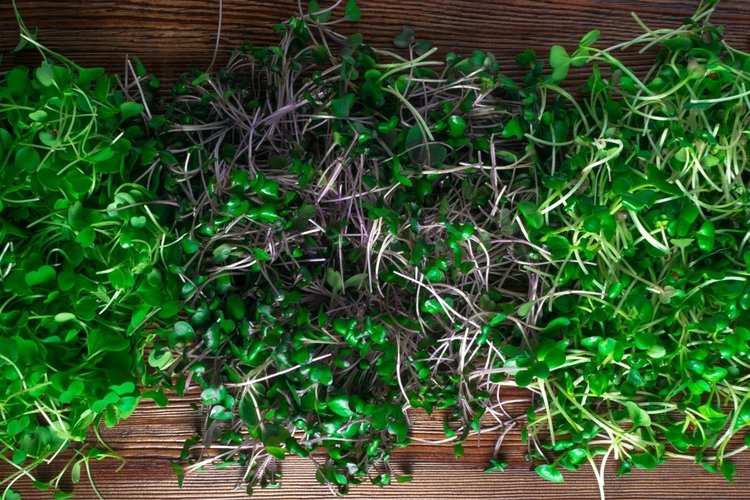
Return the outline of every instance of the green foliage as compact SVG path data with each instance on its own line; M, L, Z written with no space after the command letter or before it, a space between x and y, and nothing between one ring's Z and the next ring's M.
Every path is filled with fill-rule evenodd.
M38 68L14 67L0 79L0 299L0 451L18 469L11 477L28 473L50 457L70 447L76 451L70 464L74 484L80 478L81 464L110 455L84 445L89 431L103 423L109 428L131 415L142 398L139 387L157 384L159 379L146 366L144 353L161 322L177 315L177 288L165 271L163 244L171 225L169 212L149 204L154 198L153 189L133 181L146 171L157 146L143 128L142 106L128 100L129 89L120 89L116 79L99 68L83 68L53 56L37 45L44 58ZM68 481L65 471L40 486L56 490ZM146 323L153 325L152 334L144 330Z
M527 196L528 177L507 167L519 158L498 143L510 112L502 97L514 94L516 87L500 76L493 56L478 51L466 59L451 54L444 62L428 57L435 51L422 42L422 54L406 61L366 45L360 36L351 36L340 50L330 39L324 45L308 25L321 21L319 6L311 6L311 19L294 19L279 27L280 45L260 48L247 43L222 70L203 79L190 74L177 84L167 117L178 133L167 136L174 159L165 185L169 197L180 201L184 313L173 332L198 347L182 351L180 389L188 379L200 386L211 435L204 439L232 450L212 462L221 467L236 463L246 468L248 488L276 486L280 477L273 463L291 453L305 457L317 452L317 479L343 492L366 480L382 486L392 482L391 474L372 474L394 449L411 444L406 409L446 410L446 429L460 457L464 439L479 430L489 392L467 375L488 365L499 369L502 359L467 343L466 336L498 350L510 328L507 316L521 300L503 287L516 284L519 265L503 257L512 251L525 254L518 226L512 223L515 201ZM497 160L487 169L473 168L491 153ZM185 472L199 467L186 456Z
M564 478L559 470L556 466L547 464L542 464L535 468L536 473L542 478L548 481L556 483L560 483L564 482Z
M578 449L583 456L615 451L624 459L621 473L633 467L653 469L672 456L693 456L709 470L720 471L731 481L734 466L727 460L733 436L744 431L748 394L750 284L747 279L747 240L750 203L747 180L745 125L750 116L744 89L750 79L748 55L730 48L704 17L704 24L691 22L676 31L651 32L619 47L659 43L664 47L643 81L607 50L592 47L598 33L587 34L573 55L556 45L550 53L551 77L545 78L535 65L521 92L527 105L522 128L535 131L530 138L540 180L538 203L518 206L531 242L545 249L555 261L540 272L536 295L544 305L533 318L541 332L532 338L530 351L515 361L517 384L544 391L543 412L529 415L528 440L552 434L545 446L558 454L555 463L536 467L540 476L553 481L562 480L555 464L576 470L578 463L569 454ZM577 101L558 85L570 66L587 64L590 76ZM544 368L552 345L556 348L554 365ZM532 318L533 305L524 311Z
M316 479L341 493L366 480L380 486L412 480L389 472L391 451L412 444L407 410L443 411L446 440L460 458L467 438L482 431L484 415L508 415L496 397L510 383L535 393L522 428L537 475L554 483L601 455L621 458L620 473L657 467L669 458L688 457L733 481L734 438L750 427L750 331L748 147L750 56L731 48L708 20L710 1L677 30L650 30L634 40L608 49L596 48L599 31L588 32L573 50L553 44L546 62L527 49L516 60L529 73L519 85L501 74L493 55L482 51L436 59L436 49L407 26L393 40L401 55L371 47L359 33L344 38L331 32L332 12L311 1L306 16L275 26L281 42L267 48L245 43L219 72L195 71L184 76L163 103L149 94L160 86L136 59L124 83L98 68L84 69L38 45L22 23L23 43L39 48L44 57L38 68L14 67L0 80L0 430L1 456L18 469L3 485L67 448L74 456L60 475L35 485L65 499L64 481L79 482L90 461L115 456L84 443L88 432L129 417L143 398L165 406L164 384L180 393L198 385L206 434L189 439L175 469L179 479L206 466L244 466L246 489L280 486L279 462L289 455L316 458ZM662 47L651 70L641 78L613 55L616 49L641 45ZM572 67L590 74L578 98L562 87ZM196 460L190 450L199 443L221 446L209 459ZM342 4L344 20L358 21L362 14L355 0ZM503 472L509 464L493 457L486 472ZM4 498L18 497L7 485Z

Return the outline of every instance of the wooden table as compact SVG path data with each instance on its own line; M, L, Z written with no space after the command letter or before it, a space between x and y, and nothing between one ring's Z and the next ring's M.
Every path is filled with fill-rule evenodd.
M503 473L483 473L496 442L497 434L484 435L465 444L465 456L454 459L451 446L413 445L394 454L394 468L400 473L413 473L414 482L382 488L366 485L354 488L348 499L441 500L455 499L572 500L599 499L598 487L590 468L566 475L566 484L552 484L537 477L523 457L526 447L521 442L519 432L512 432L504 439L503 456L511 465ZM108 460L92 465L92 472L98 489L106 500L177 500L198 499L215 500L248 498L244 491L235 488L243 472L238 469L208 470L187 477L182 489L178 488L171 464L179 455L185 440L200 431L203 421L191 406L198 399L184 400L173 399L168 407L161 409L147 402L127 421L104 433L107 443L127 459L125 466L118 472L119 462ZM735 484L728 484L722 476L707 473L702 467L684 462L667 463L654 471L635 471L625 478L615 479L616 466L609 467L605 485L608 500L689 500L746 500L750 498L750 452L735 460L738 469ZM275 490L256 490L252 498L285 500L334 498L329 490L315 481L313 464L306 460L289 456L282 465L282 488ZM440 439L442 432L442 419L421 416L414 419L414 434L419 437ZM27 482L17 489L28 499L50 499L51 495L34 491ZM96 499L90 487L83 477L75 490L79 499Z
M657 0L550 0L546 1L498 0L487 1L459 0L360 0L363 21L345 30L362 32L370 42L386 48L404 23L414 26L419 37L429 38L445 50L468 51L475 48L492 51L508 74L519 75L512 58L527 46L546 52L554 42L572 46L582 34L595 27L602 30L601 44L624 41L639 31L628 15L635 10L651 26L673 26L691 14L697 2ZM141 57L148 69L169 82L182 70L207 67L212 57L217 29L219 0L17 0L28 27L40 26L42 42L84 65L103 65L114 72L123 69L125 53ZM579 499L598 498L597 486L590 469L567 475L564 486L540 481L523 460L524 449L517 432L507 436L502 454L512 465L503 473L483 474L498 435L484 435L466 445L466 455L460 459L453 458L451 447L416 445L396 453L393 460L398 470L415 474L413 483L382 489L366 485L355 489L349 498L440 499ZM195 401L173 399L169 407L162 409L146 403L127 422L105 433L108 443L128 460L118 473L118 462L106 461L94 465L92 473L103 496L108 499L214 499L247 498L243 492L233 490L240 476L240 470L210 470L187 478L181 491L169 463L178 456L184 440L200 430L201 418L189 405ZM614 466L608 470L607 499L750 499L750 453L736 458L738 473L734 485L687 462L670 462L653 472L637 471L625 478L614 480ZM260 43L275 41L269 27L296 12L296 1L224 0L220 58L224 60L229 49L247 39ZM332 493L315 481L311 462L290 458L283 463L284 485L280 490L256 490L256 498L294 499L330 498ZM713 20L727 26L728 36L737 47L750 50L750 1L728 0L721 4ZM7 52L17 44L17 31L8 0L0 6L0 52ZM414 433L419 436L438 437L442 426L440 419L415 416ZM47 499L52 495L36 492L26 483L19 488L27 499ZM76 489L79 498L96 498L84 480ZM635 54L623 57L634 66L644 66L644 58ZM3 67L25 61L21 55L4 58Z

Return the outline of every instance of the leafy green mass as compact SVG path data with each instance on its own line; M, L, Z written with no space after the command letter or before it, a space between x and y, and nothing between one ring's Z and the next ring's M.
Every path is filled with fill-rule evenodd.
M644 34L606 49L598 46L599 31L588 32L573 50L552 43L546 61L528 49L516 58L526 78L508 78L491 52L443 55L408 26L395 36L392 48L370 46L360 34L343 35L334 30L341 20L357 22L363 11L351 0L335 10L310 1L307 12L274 27L280 42L263 48L247 42L219 70L187 72L168 90L135 59L121 77L81 66L41 46L19 18L23 45L42 54L40 65L7 70L0 81L0 455L12 472L0 481L5 498L17 498L12 485L26 476L63 499L91 460L117 456L98 435L132 414L144 397L166 405L165 390L181 398L199 394L205 424L173 464L179 478L209 467L242 466L244 488L280 487L283 460L291 454L315 462L317 480L339 494L364 481L383 486L411 481L389 465L393 451L426 440L410 431L415 412L439 415L456 458L471 435L520 429L533 470L546 481L564 482L563 471L592 465L603 496L605 464L617 461L620 473L656 467L670 459L688 459L732 481L736 468L731 459L750 445L750 329L748 149L750 55L731 46L709 19L717 2L706 1L678 28L654 29L635 17ZM62 454L67 458L60 474L43 481L34 476L36 467ZM652 65L644 72L628 67L620 53L642 49ZM509 409L504 394L523 388L525 409ZM506 471L501 439L486 472ZM567 82L584 76L581 89Z

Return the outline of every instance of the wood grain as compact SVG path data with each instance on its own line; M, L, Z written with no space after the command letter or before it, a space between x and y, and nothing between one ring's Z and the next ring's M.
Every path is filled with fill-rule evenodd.
M361 31L371 44L390 49L392 38L405 23L414 26L419 37L429 38L443 49L466 53L476 48L493 52L511 77L521 74L512 59L527 46L546 52L552 44L574 45L581 35L593 28L601 29L603 45L625 40L639 32L629 13L634 10L651 26L673 26L692 13L697 2L657 0L485 0L360 0L363 16L361 23L341 27L344 32ZM184 70L207 67L212 57L217 31L219 0L17 0L28 27L40 27L40 41L85 65L102 65L115 72L123 68L126 54L139 56L150 70L168 82ZM498 435L484 435L467 446L463 459L453 459L451 446L414 445L393 455L396 469L414 474L414 483L381 489L366 485L353 490L350 499L382 498L405 499L598 499L597 487L590 469L567 475L566 485L555 485L539 480L523 459L524 449L517 432L508 435L502 452L512 465L505 473L482 474ZM200 431L200 415L190 406L194 401L173 399L170 406L163 409L145 403L130 420L104 434L109 444L128 460L120 471L118 462L106 461L93 465L93 475L103 496L108 499L216 499L247 498L243 492L233 490L242 472L238 470L209 470L186 479L184 488L179 490L169 463L178 456L184 439ZM737 457L738 477L734 485L689 463L669 463L654 472L637 471L625 478L614 480L614 466L607 469L607 499L750 499L750 453ZM272 25L296 13L296 0L223 0L222 33L218 60L225 60L231 48L246 40L273 43ZM330 491L315 482L312 463L301 459L287 459L281 466L284 476L283 489L256 491L256 497L271 499L315 499L332 497ZM713 18L727 27L728 38L741 49L750 49L750 1L725 0ZM0 3L0 52L6 53L17 44L18 35L9 0ZM439 436L442 423L439 418L415 417L416 436ZM27 499L51 499L51 495L33 490L28 482L17 485ZM647 57L629 53L622 57L635 68L645 67ZM31 62L27 53L3 58L2 66ZM75 489L81 499L96 498L90 486L82 482Z
M475 48L494 52L510 75L519 75L512 59L525 48L530 47L546 52L555 42L571 46L585 33L594 28L602 29L602 44L623 41L640 31L629 13L634 10L651 26L676 26L693 12L697 2L657 0L548 0L544 1L512 0L475 1L471 0L361 0L363 16L359 23L341 25L344 32L361 31L371 44L391 48L391 40L405 23L414 26L418 36L433 40L442 49L468 53ZM113 72L123 68L125 54L138 55L152 72L168 79L188 69L207 67L212 59L218 24L219 0L68 0L62 1L18 0L19 9L29 27L39 27L41 41L51 48L61 51L83 65L104 65ZM231 49L246 40L270 44L276 39L270 28L276 23L293 15L298 9L296 0L223 0L222 32L219 59L224 60ZM722 3L714 18L716 22L728 24L730 40L746 47L750 18L750 1L729 0ZM0 3L0 51L6 52L17 44L18 35L9 0ZM624 59L636 66L643 58L630 53ZM5 65L17 62L22 58L10 56L4 60Z
M370 485L362 485L353 489L349 497L353 500L389 498L406 500L491 499L531 498L540 500L599 499L595 479L590 469L585 468L576 473L566 473L566 484L558 485L540 480L523 459L525 449L518 432L511 432L505 439L502 456L511 463L506 472L489 474L482 472L492 454L498 434L487 434L466 444L464 458L454 459L451 446L417 444L395 453L393 462L397 472L414 474L414 482L381 489ZM161 409L147 402L129 419L117 427L103 432L107 443L127 459L125 466L118 471L119 463L111 460L93 464L92 471L97 487L105 499L134 499L155 500L200 499L211 500L248 498L245 493L235 489L241 476L240 469L208 470L187 477L183 488L179 490L170 463L178 457L184 440L200 430L202 419L191 406L197 399L173 399L169 406ZM656 471L635 471L632 475L616 479L614 465L607 470L606 491L608 500L658 499L683 500L747 500L750 496L750 453L735 460L738 470L736 482L729 485L721 476L709 474L700 467L686 462L667 463ZM289 458L280 465L284 484L279 490L256 490L254 497L265 499L321 499L334 497L329 490L315 481L313 463L304 459ZM414 436L425 438L441 437L442 419L417 414L414 423ZM28 499L50 499L49 493L34 491L28 483L19 483L18 489ZM90 486L83 480L75 489L78 499L96 499Z

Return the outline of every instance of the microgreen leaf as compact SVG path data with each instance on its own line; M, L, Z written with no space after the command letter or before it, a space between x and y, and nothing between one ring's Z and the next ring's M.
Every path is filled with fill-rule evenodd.
M633 423L633 428L643 427L647 427L651 425L651 420L648 413L644 410L638 406L638 404L632 401L628 401L625 403L628 413L628 414Z
M347 0L345 7L345 15L347 20L355 22L361 18L361 13L360 9L357 4L356 0Z
M571 61L571 59L564 47L557 45L551 46L549 57L549 63L553 70L551 77L552 77L553 81L563 81L567 76Z
M144 108L142 104L130 101L127 101L120 104L119 109L123 119L127 119L128 118L142 114Z
M349 398L344 395L338 395L328 400L327 404L329 409L334 413L341 416L346 417L351 417L356 414L350 409L349 404Z
M550 464L542 464L535 468L536 473L542 478L548 481L555 483L563 483L564 479L558 468L554 465Z
M56 277L56 273L54 267L47 265L45 265L34 271L29 271L25 276L25 281L27 285L32 286L42 285L50 282L54 281Z
M521 139L523 136L523 130L520 122L517 118L513 118L505 125L502 132L502 136L505 138L512 138Z
M592 30L582 37L579 43L579 46L584 47L591 47L597 41L601 34L599 30Z
M544 223L543 217L536 207L532 202L524 201L518 204L518 210L521 215L526 223L532 228L536 229L541 228Z
M340 118L347 118L350 113L355 101L355 95L350 93L342 97L334 99L331 104L332 113L335 117Z
M407 48L414 39L415 35L414 29L410 26L406 25L401 30L398 35L396 35L393 42L396 47L403 49Z
M490 461L490 466L484 470L487 472L503 472L509 465L509 463L505 461L501 461L497 459L493 458Z
M700 249L706 252L709 252L713 250L715 242L715 230L713 222L708 220L704 222L696 233L697 243Z
M54 86L55 80L54 72L52 66L48 62L44 61L37 69L35 74L37 79L43 86L47 87Z
M333 381L333 376L331 368L325 365L319 364L311 366L309 374L310 380L314 382L318 382L324 385L331 385Z

